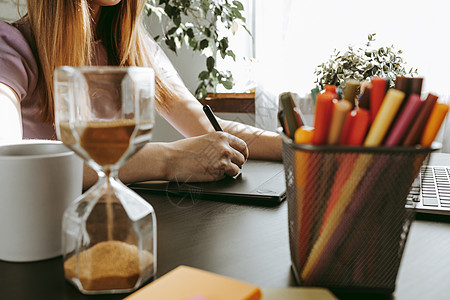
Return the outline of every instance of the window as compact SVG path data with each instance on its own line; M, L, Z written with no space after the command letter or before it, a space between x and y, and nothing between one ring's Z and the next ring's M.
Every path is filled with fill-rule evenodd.
M306 94L314 85L315 78L314 71L316 66L329 59L334 49L345 51L349 45L362 46L366 43L368 34L376 33L375 47L394 45L394 49L403 51L402 57L406 60L408 66L417 68L420 76L425 77L423 92L433 92L445 98L450 94L450 17L450 2L443 0L420 1L416 0L381 0L374 2L355 0L328 1L312 0L277 0L247 0L243 2L247 11L248 26L254 33L254 41L242 34L235 37L232 46L238 49L238 56L255 57L257 62L255 79L267 88L276 92L288 90ZM231 65L227 62L221 62L224 67Z

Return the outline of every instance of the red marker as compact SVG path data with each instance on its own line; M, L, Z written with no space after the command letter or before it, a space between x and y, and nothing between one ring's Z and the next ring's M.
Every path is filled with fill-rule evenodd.
M386 90L386 80L380 77L374 77L371 81L372 86L370 94L370 106L371 118L371 122L373 122L380 108L385 96Z
M351 145L355 146L362 145L363 142L370 124L370 115L369 111L365 110L366 109L357 108L348 113L344 127L341 137L340 142L341 145Z

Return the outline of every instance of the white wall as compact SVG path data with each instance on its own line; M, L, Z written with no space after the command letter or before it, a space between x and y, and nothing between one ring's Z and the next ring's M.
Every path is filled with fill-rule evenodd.
M17 20L19 16L17 5L17 0L0 0L0 20L4 20L10 22ZM20 8L21 14L24 14L26 10L26 8L25 10L26 4L25 0L21 0L19 1L20 5Z

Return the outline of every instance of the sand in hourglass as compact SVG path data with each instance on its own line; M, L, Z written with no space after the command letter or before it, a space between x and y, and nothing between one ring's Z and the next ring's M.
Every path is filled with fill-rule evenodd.
M80 141L80 145L90 156L90 157L100 165L111 165L116 163L122 156L129 147L130 139L136 126L135 120L120 119L122 120L117 120L105 122L99 121L89 121L84 128Z
M130 145L130 139L137 125L135 119L120 119L111 121L90 121L82 125L76 124L76 131L80 133L80 145L90 156L94 161L103 166L115 164L127 150ZM62 142L71 148L75 151L77 150L77 142L74 136L68 122L61 122L60 125L61 138ZM152 122L139 122L139 127L135 136L136 140L145 135L149 135L152 130ZM141 145L134 145L138 147Z
M144 250L139 257L138 247L121 241L113 240L114 222L111 195L105 194L107 224L106 241L101 242L82 252L69 258L64 264L65 277L70 278L79 278L84 289L89 290L130 289L134 287L141 274L145 274L151 271L154 263L152 254ZM106 166L116 164L129 148L130 144L130 139L136 126L135 120L122 119L111 121L90 121L83 126L80 138L80 145L98 165ZM61 135L65 143L75 145L75 140L67 124L60 123ZM151 129L137 131L137 136L150 133Z
M81 252L78 256L78 266L79 274L77 274L77 256L75 255L65 261L64 266L65 276L68 278L79 278L79 279L85 290L129 289L133 288L141 274L145 274L152 269L154 262L153 255L147 251L143 251L140 262L137 247L120 241L105 241L97 244L87 250Z

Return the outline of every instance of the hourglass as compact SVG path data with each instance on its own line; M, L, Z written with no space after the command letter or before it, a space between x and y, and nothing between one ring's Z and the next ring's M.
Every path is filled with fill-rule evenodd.
M154 121L154 74L152 69L136 67L64 67L56 69L54 82L55 114L55 125L58 137L63 143L85 160L98 174L98 181L95 185L73 202L66 210L63 217L62 231L64 270L65 277L84 294L121 293L133 291L156 273L156 219L152 206L120 181L118 177L119 168L151 138Z

